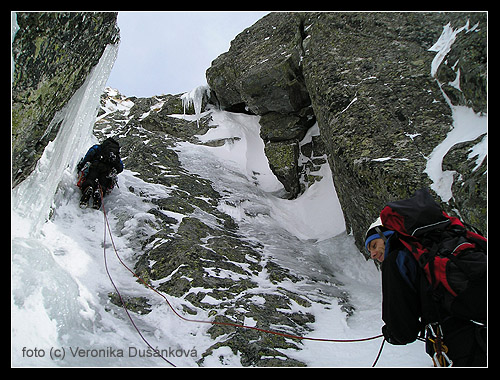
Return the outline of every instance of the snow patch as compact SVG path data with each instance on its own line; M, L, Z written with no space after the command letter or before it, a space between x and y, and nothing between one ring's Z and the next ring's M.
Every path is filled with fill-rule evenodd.
M477 114L470 108L463 106L454 106L443 90L439 81L438 84L444 97L452 112L453 121L452 128L443 141L437 146L434 149L428 158L425 172L433 182L431 188L439 195L443 202L448 202L452 197L452 188L455 171L443 170L442 165L443 160L450 148L459 143L474 140L480 136L487 133L487 114ZM457 29L453 29L450 22L443 27L443 31L438 40L429 50L437 53L432 62L431 67L431 75L435 78L438 68L450 50L458 34L464 30L468 33L476 30L479 24L469 27L469 19L465 25ZM487 137L485 137L475 146L470 151L469 159L477 155L475 171L480 166L487 154ZM458 69L456 79L449 84L460 90L459 83L460 72Z
M276 197L269 198L272 206L271 215L280 225L300 239L306 240L310 239L321 241L335 236L345 231L345 225L343 213L337 196L330 168L326 162L317 173L317 175L324 177L310 186L301 196L294 200L286 200Z
M224 145L220 147L202 147L210 152L226 164L232 165L238 172L244 174L248 180L252 181L266 192L272 192L280 190L283 186L277 179L271 170L264 152L264 143L260 136L260 131L259 116L233 113L217 110L211 110L212 123L210 124L217 127L208 130L206 134L197 136L201 142L207 142L221 140L225 141Z
M451 26L451 22L443 27L443 31L438 40L428 51L437 52L431 64L431 76L435 77L438 69L444 59L449 52L458 34L459 33L464 30L469 31L469 19L464 26L454 30Z
M324 178L312 185L298 198L294 200L283 199L273 194L283 189L282 185L271 170L266 156L264 152L264 143L260 137L259 116L232 113L224 111L212 110L212 125L218 126L209 130L205 135L197 136L201 142L205 142L217 140L225 140L224 145L216 147L202 146L195 146L187 143L181 144L183 152L194 153L193 149L204 150L214 155L222 164L233 168L235 176L242 175L261 190L266 203L266 212L283 228L302 240L323 240L339 234L345 231L344 218L336 192L328 163L324 164L316 174ZM238 201L231 204L221 203L219 208L233 217L238 221L245 219L250 211L245 207L252 207L251 202L243 201ZM306 138L319 133L317 126L313 126ZM201 175L209 176L214 173L205 172Z
M487 116L477 114L470 108L463 106L451 106L453 118L453 124L452 129L447 135L445 139L433 150L428 159L425 172L433 182L431 187L441 198L444 202L448 202L452 196L452 187L455 171L447 170L443 172L442 165L444 157L453 146L461 142L465 142L474 140L480 136L487 133ZM487 139L483 138L479 144L472 148L472 151L480 152L476 161L476 169L480 166L487 153Z

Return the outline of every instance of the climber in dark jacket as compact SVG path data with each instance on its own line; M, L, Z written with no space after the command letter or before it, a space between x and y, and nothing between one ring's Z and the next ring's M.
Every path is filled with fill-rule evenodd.
M443 340L447 350L446 356L453 362L453 366L487 366L485 330L472 322L454 317L443 311L433 299L425 275L413 256L399 240L394 232L383 227L379 217L376 222L371 225L366 234L365 247L372 259L381 262L382 282L382 318L385 323L382 331L387 342L394 345L404 345L414 342L425 329L428 324L439 319L442 330ZM436 364L436 354L432 343L427 339L426 350Z
M112 138L108 138L99 145L93 145L88 151L82 160L78 163L77 168L78 172L83 172L78 185L83 193L80 202L80 207L87 207L91 196L93 199L93 208L99 209L101 205L101 192L103 197L112 190L116 181L116 174L123 172L123 163L121 160L119 152L120 147L119 143Z

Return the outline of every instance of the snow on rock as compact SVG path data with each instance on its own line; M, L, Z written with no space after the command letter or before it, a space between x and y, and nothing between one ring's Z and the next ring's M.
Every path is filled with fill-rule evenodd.
M271 214L275 220L290 232L301 239L311 239L321 241L335 236L345 231L345 225L343 213L336 193L329 165L325 162L318 173L323 178L310 186L301 196L294 200L286 200L279 198L273 198L271 202L273 206Z
M108 87L104 88L104 93L107 94L106 100L104 105L101 109L105 112L97 118L97 122L105 117L109 114L118 111L124 111L126 117L134 104L130 99L121 94L118 90Z
M48 145L34 173L13 191L12 238L12 363L17 366L161 366L166 364L156 357L129 355L145 347L120 309L110 304L108 294L113 290L103 266L103 250L112 255L109 241L104 242L102 213L78 208L74 168L77 161L96 140L92 133L99 97L117 52L109 46L95 70L67 106L53 121L63 123L56 139ZM278 284L269 283L268 268L250 278L256 286L248 291L254 307L266 304L265 294L295 292L308 299L309 307L290 301L290 312L306 312L315 315L308 337L348 339L379 335L382 324L380 274L372 263L365 260L355 246L353 237L346 234L344 220L328 163L323 163L317 173L321 177L293 201L280 198L283 187L269 167L260 135L259 117L211 109L210 129L196 138L202 143L176 142L175 149L184 170L210 181L219 195L217 209L233 218L244 238L262 248L262 261L275 262L307 280L293 282L285 279ZM174 190L182 192L182 182L170 186L146 182L129 169L119 175L119 186L105 200L115 244L123 259L132 267L136 262L143 242L136 237L141 234L145 240L157 232L153 214L149 213L153 199L172 199ZM207 332L209 326L185 322L174 315L164 302L141 285L113 258L109 257L110 270L119 288L128 295L147 298L151 305L151 313L135 317L139 327L154 347L165 349L198 350L197 355L170 358L178 366L197 366L202 352L215 344ZM434 182L434 187L443 200L451 198L452 173L441 171L443 158L452 146L461 141L470 141L487 132L486 116L476 115L467 107L452 107L454 124L446 139L433 151L428 160L426 171ZM299 349L281 349L287 356L312 366L368 366L372 364L380 344L380 340L363 343L342 344L303 341ZM386 345L378 366L432 366L421 341L403 347ZM110 126L101 133L136 133L136 138L153 152L152 142L136 131L125 129L132 102L109 88L102 118L121 112L123 130L114 132ZM242 352L221 345L204 358L204 366L241 365ZM448 25L434 48L438 53L431 69L434 75L460 30L454 30ZM200 119L203 98L210 91L205 85L182 95L183 108L194 106L197 123ZM177 233L184 218L211 217L197 209L198 214L161 211L171 219L173 233ZM231 279L247 276L227 269L207 265L203 269L207 276ZM487 134L468 154L479 165L487 153ZM222 301L208 294L210 289L200 288L201 301L216 308ZM51 348L66 348L66 359L54 358L49 355ZM180 314L187 297L169 297ZM44 349L44 357L26 356L26 349ZM182 265L152 285L159 286L181 270ZM71 353L92 348L103 349L103 354L88 352L81 356ZM371 159L376 162L407 159L387 156ZM147 243L151 247L165 243L165 235ZM200 309L196 318L207 320L211 314ZM149 108L150 113L158 112L162 104L160 100ZM251 326L258 324L256 319L245 316L244 322ZM112 350L123 350L123 357L111 356ZM316 125L305 138L319 132ZM201 194L197 200L210 200ZM355 103L355 97L343 112Z
M472 109L464 106L454 106L442 88L438 80L438 84L445 99L452 111L453 123L452 128L444 140L437 146L434 149L428 158L427 165L425 171L433 182L431 187L440 197L444 202L448 202L452 197L452 187L454 179L454 171L447 170L443 172L442 165L444 157L453 146L461 142L472 141L482 135L487 133L487 114L476 114ZM429 50L437 53L431 64L431 75L435 77L439 67L450 51L453 44L458 34L463 31L470 32L478 28L478 23L469 29L469 19L465 25L454 30L449 23L443 27L443 31L438 40ZM471 154L477 153L476 166L475 170L480 166L487 153L487 137L481 140L476 146L471 149ZM454 87L459 88L459 70L457 76L454 82Z
M451 26L451 22L444 26L442 34L436 42L429 50L437 53L432 62L431 67L431 76L435 77L438 69L448 53L450 52L452 46L455 41L457 35L464 30L468 32L474 31L478 26L478 23L471 28L469 28L469 20L467 20L466 24L459 28L455 29Z
M259 132L261 127L259 123L259 116L256 116L212 110L211 113L212 120L211 125L218 125L219 127L210 129L206 134L198 137L201 142L208 142L218 140L225 140L225 144L221 147L204 147L227 164L233 164L239 172L244 173L249 180L254 180L264 191L271 192L280 190L282 186L270 169L267 159L264 152L264 143L260 137Z
M471 141L477 138L483 134L487 133L487 116L477 114L470 108L463 106L453 106L450 104L452 110L453 120L453 129L449 132L447 136L433 151L428 159L425 171L434 183L430 186L441 198L444 202L448 202L452 196L452 186L455 172L449 170L443 171L442 166L443 158L454 145L461 142ZM480 152L476 161L477 166L481 164L487 152L487 139L483 139L471 150Z
M221 147L202 147L227 164L232 164L238 172L242 173L265 193L279 192L283 187L271 170L264 152L264 144L259 134L260 129L259 116L232 113L223 111L211 110L212 124L219 127L210 129L205 135L197 137L203 142L225 139L226 143ZM271 215L276 222L300 239L323 240L337 235L345 231L344 219L335 189L329 166L326 162L316 174L324 178L312 185L298 198L290 201L271 195L267 197ZM240 219L242 210L236 211L233 207L223 206L225 211Z
M94 141L92 129L100 94L116 52L109 49L92 75L59 117L63 124L57 137L47 148L35 172L13 193L12 321L13 365L54 366L160 366L166 364L156 357L129 357L129 346L144 350L143 343L119 309L110 304L108 294L113 291L103 267L103 249L112 250L108 242L104 243L102 213L78 208L78 190L74 185L74 165ZM216 209L231 216L246 240L262 247L263 261L271 260L308 280L296 282L288 281L272 284L266 279L267 269L250 279L256 283L253 305L265 304L264 294L280 291L296 292L311 302L309 308L290 301L292 311L312 313L315 318L308 336L321 338L350 339L378 335L382 326L380 274L372 263L365 260L355 246L353 237L346 234L344 220L328 163L323 163L317 173L321 177L293 201L280 198L283 187L269 167L260 135L259 117L210 109L210 127L205 134L196 136L201 143L176 142L175 149L184 170L210 181L221 197ZM142 243L137 241L138 230L145 238L156 233L153 214L149 213L153 199L173 199L173 190L182 191L182 184L169 186L146 182L129 169L119 175L119 186L105 201L116 246L124 260L133 267ZM215 344L207 332L209 326L186 322L177 318L165 304L110 258L110 268L120 289L128 295L147 298L152 304L150 313L136 318L139 326L153 346L163 349L197 349L196 358L186 356L171 358L176 365L197 367L201 352ZM380 344L380 340L363 343L341 344L303 341L300 349L281 349L284 354L312 366L368 366L372 364ZM451 198L450 173L441 171L442 159L456 142L472 140L486 132L486 117L475 114L467 107L452 107L454 124L447 137L430 155L426 171L434 182L434 187L443 200ZM432 366L421 341L400 347L386 345L379 366ZM114 113L123 112L123 131L106 130L102 133L136 133L145 147L153 149L152 142L132 129L125 131L128 112L134 104L114 90L108 89L102 120ZM204 358L204 366L240 366L242 353L221 345ZM434 75L459 31L448 26L434 48L438 53L432 68ZM203 98L210 89L200 86L182 96L184 108L194 106L197 123L200 119ZM93 347L125 350L123 359L106 355L99 357L70 355L79 347L84 350ZM244 275L227 269L208 266L203 268L208 276L233 279ZM487 141L487 135L469 153L479 166L486 154ZM66 347L68 358L59 361L51 359L48 353L51 347ZM173 221L174 234L185 217L194 218L195 213L184 214L165 211ZM199 287L199 293L207 293L201 301L216 308L222 301L208 294L210 290ZM47 350L43 358L27 357L22 349L37 347ZM169 296L175 309L180 312L187 298ZM182 265L153 284L157 286L173 277ZM388 156L371 159L376 162L407 159ZM209 312L199 309L196 318L209 319ZM158 102L149 108L150 113L158 112L162 103ZM165 242L159 237L148 243L151 247ZM244 322L252 326L258 321L246 316ZM349 313L340 301L348 299ZM52 206L54 217L46 221ZM355 103L355 97L343 112Z
M204 351L215 343L206 332L209 326L185 322L174 315L163 300L141 285L116 261L108 239L104 245L102 213L78 208L79 191L74 185L74 173L66 170L54 200L56 207L52 219L43 224L36 238L30 238L25 232L32 222L26 216L15 213L13 218L12 309L13 365L22 366L167 366L159 357L131 354L146 347L120 309L109 302L108 294L113 290L103 266L103 246L108 253L108 264L114 280L122 293L128 296L147 297L152 312L139 316L133 313L134 320L152 345L161 349L183 350L197 355L168 357L178 366L194 367ZM312 280L295 283L286 280L275 286L266 279L266 271L252 278L256 285L253 301L256 306L267 301L259 294L297 292L311 301L309 308L291 303L292 311L313 313L315 317L309 337L346 338L373 336L381 332L379 271L359 254L351 236L346 234L341 211L337 207L327 163L320 169L322 177L297 199L290 201L279 198L280 184L268 168L259 134L258 117L211 110L213 128L198 138L203 142L222 139L225 145L215 147L184 142L177 144L175 149L185 169L211 181L215 189L224 194L218 208L234 217L242 234L248 241L263 245L263 257ZM130 267L134 265L141 243L136 241L138 232L146 237L154 234L150 199L170 196L172 188L143 181L133 172L127 169L118 176L119 186L104 201L117 250ZM299 349L281 349L285 355L312 366L370 366L375 357L381 340L367 343L347 344L304 342ZM421 342L404 347L386 348L379 365L431 365ZM203 366L241 366L242 353L222 345L204 358ZM219 268L205 267L206 275L233 278L242 274ZM356 310L348 320L343 304L337 304L337 298L345 292ZM43 358L27 357L22 348L43 348L46 354ZM186 302L185 298L167 296L178 313L184 313L180 306ZM50 348L65 348L66 358L50 359ZM220 301L207 294L202 301L217 307ZM210 320L208 312L200 309L196 318ZM83 356L71 354L79 349L96 351L82 351ZM246 324L255 325L254 319L245 317ZM84 150L73 155L71 160L77 160ZM112 356L117 351L122 349L123 357ZM201 295L209 289L200 288ZM180 221L186 215L177 214ZM150 241L151 246L162 242Z

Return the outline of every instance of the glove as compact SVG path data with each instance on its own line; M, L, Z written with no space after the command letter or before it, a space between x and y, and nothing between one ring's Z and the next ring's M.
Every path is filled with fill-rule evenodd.
M402 343L400 342L395 338L394 337L387 326L388 325L384 325L382 328L382 332L387 342L393 345L403 345L406 343Z

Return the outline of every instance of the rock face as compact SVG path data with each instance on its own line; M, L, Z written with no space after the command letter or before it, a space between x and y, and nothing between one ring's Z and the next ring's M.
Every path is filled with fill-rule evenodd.
M12 93L12 178L14 187L30 174L48 142L54 139L60 126L50 124L55 114L63 107L82 84L91 70L98 62L106 46L117 43L119 39L119 33L116 23L117 13L35 13L17 13L17 22L19 28L12 46L14 65Z
M361 249L366 229L387 202L410 196L418 188L431 186L432 181L425 172L429 155L445 138L452 127L452 113L443 92L452 104L470 106L477 112L486 112L486 14L480 13L271 13L237 36L228 52L218 57L207 71L207 80L218 105L227 110L250 112L261 116L261 136L266 143L266 151L271 168L293 197L300 193L299 179L306 168L300 166L299 147L306 132L316 120L320 128L323 152L328 158L347 227L353 231L357 244ZM445 169L456 171L452 199L443 205L448 211L459 210L466 222L472 223L482 230L486 231L486 160L478 164L467 156L474 145L470 144L457 150L452 148L444 161ZM430 72L435 53L428 50L438 40L447 22L455 29L468 25L464 32L458 34L450 52L433 77ZM459 76L459 86L450 84Z

